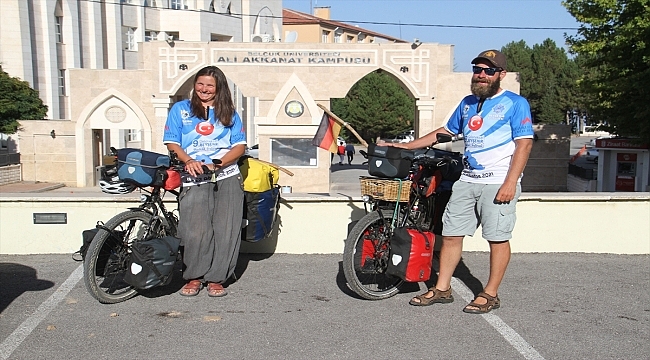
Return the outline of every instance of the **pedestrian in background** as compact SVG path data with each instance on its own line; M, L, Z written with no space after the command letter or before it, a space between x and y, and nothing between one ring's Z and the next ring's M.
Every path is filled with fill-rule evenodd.
M354 154L356 153L355 149L353 145L348 143L345 148L345 149L347 156L348 165L351 165L352 160L353 162Z
M339 156L340 162L339 160L339 165L342 165L344 160L345 154L345 147L343 143L344 142L340 142L338 147L337 148L337 153Z

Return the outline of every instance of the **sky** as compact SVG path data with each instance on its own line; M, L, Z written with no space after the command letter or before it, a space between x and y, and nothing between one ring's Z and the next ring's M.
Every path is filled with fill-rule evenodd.
M311 7L331 7L330 19L355 25L390 36L412 41L416 38L425 43L454 44L455 71L471 71L471 60L483 50L500 48L510 42L524 40L529 47L540 43L549 38L566 50L564 34L575 35L579 24L562 5L560 0L283 0L283 7L311 14ZM483 29L474 27L514 27L518 29ZM548 28L546 29L525 29L527 28ZM461 28L449 26L463 26Z

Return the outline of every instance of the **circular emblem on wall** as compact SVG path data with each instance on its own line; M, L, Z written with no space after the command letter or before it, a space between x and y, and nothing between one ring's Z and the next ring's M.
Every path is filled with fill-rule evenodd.
M106 119L111 122L114 123L119 123L125 120L126 116L126 111L122 108L118 106L110 106L110 107L106 109L105 114Z
M296 100L293 100L288 102L285 106L285 113L289 116L294 118L297 117L301 116L304 112L304 105L300 102Z

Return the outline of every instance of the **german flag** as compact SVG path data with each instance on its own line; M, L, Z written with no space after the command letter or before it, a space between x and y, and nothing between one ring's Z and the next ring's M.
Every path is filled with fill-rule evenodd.
M333 118L326 113L324 113L320 124L317 132L312 141L312 145L319 147L328 151L335 154L337 153L337 139L339 135L341 128L341 124L339 123Z

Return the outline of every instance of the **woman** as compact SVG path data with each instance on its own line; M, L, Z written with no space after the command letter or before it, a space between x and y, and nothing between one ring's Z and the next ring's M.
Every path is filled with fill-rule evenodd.
M169 151L174 151L185 164L185 169L192 177L185 179L179 198L180 221L178 234L184 247L183 260L185 268L182 276L188 281L179 292L184 296L196 296L205 285L209 296L218 297L228 294L222 285L233 273L239 252L244 198L242 179L236 161L245 153L246 141L241 119L235 110L226 78L221 70L212 65L199 70L194 79L194 90L190 99L177 102L170 110L165 127L163 141ZM196 182L194 177L203 173L202 165L216 172L216 185L209 180ZM221 163L214 165L212 159L220 159Z

